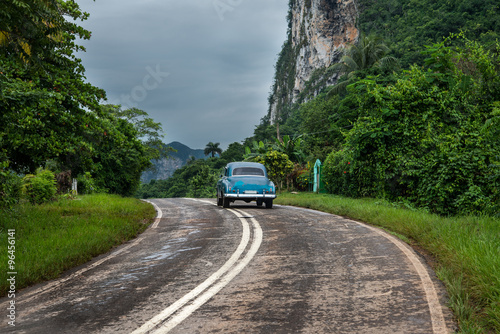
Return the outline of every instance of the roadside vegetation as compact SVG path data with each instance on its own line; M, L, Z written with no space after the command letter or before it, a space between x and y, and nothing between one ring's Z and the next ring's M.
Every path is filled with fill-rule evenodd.
M121 106L106 104L106 93L86 81L84 67L76 55L85 49L76 42L91 38L91 32L79 26L76 22L85 20L89 14L82 11L75 1L54 0L12 1L3 2L0 17L0 208L9 207L19 202L19 180L28 175L35 175L40 168L44 168L66 179L79 179L83 193L104 192L129 196L133 195L139 186L141 174L152 165L151 160L165 156L169 150L161 141L162 133L161 124L153 121L145 111L134 108L123 110Z
M486 216L452 216L446 217L407 207L402 203L393 203L383 200L365 198L356 199L327 194L303 193L297 194L283 193L276 199L276 203L309 208L344 216L380 227L394 234L410 244L426 251L436 261L432 264L438 276L445 283L449 296L449 306L455 313L462 333L487 333L500 331L500 219Z
M134 237L146 228L155 215L152 206L136 200L119 197L133 195L139 186L141 174L152 165L151 160L164 156L170 150L161 143L161 124L153 121L146 112L135 108L124 110L119 106L106 104L106 92L87 82L83 65L76 55L85 49L76 42L91 38L91 32L76 24L89 16L74 1L56 0L9 1L3 1L0 16L0 251L2 255L0 292L3 296L7 290L6 272L16 271L16 289L57 277L64 271L87 261ZM72 186L74 179L78 182L78 196Z
M125 198L115 195L96 194L80 196L72 199L64 198L38 205L33 205L27 201L9 210L0 210L0 254L4 254L1 269L0 296L4 296L8 290L7 271L7 236L9 228L14 230L15 250L14 268L17 273L16 278L16 289L20 289L43 281L59 277L64 271L85 263L98 255L108 252L114 247L134 238L148 227L156 215L155 209L149 204L132 198Z

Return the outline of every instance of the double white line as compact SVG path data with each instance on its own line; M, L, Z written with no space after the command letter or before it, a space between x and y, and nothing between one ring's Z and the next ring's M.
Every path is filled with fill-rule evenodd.
M258 221L242 210L237 210L227 209L238 217L242 225L243 230L241 242L236 250L224 265L201 284L168 307L132 333L133 334L155 333L153 334L167 333L175 327L220 291L224 287L236 276L240 273L245 266L250 262L257 252L262 242L263 233ZM251 245L246 254L240 259L247 248L251 236L249 222L246 220L249 219L253 227L253 236Z

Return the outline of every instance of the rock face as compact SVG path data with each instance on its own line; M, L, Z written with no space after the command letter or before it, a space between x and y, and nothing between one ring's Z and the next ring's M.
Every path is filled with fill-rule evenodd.
M275 121L284 107L296 102L316 70L324 69L339 61L341 54L341 49L347 45L356 41L359 34L355 24L358 15L357 0L291 0L289 19L289 36L280 57L286 58L288 63L278 67L270 103L270 118L271 122ZM336 77L327 78L326 83L331 84L335 82ZM283 78L284 72L290 75L294 72L294 78Z
M292 46L298 48L298 56L296 60L296 74L294 90L295 96L305 88L305 82L309 80L314 70L330 66L339 60L339 49L356 40L358 36L358 31L355 26L357 11L354 0L340 0L336 1L328 0L298 0L293 10L292 33ZM309 9L307 3L311 3Z

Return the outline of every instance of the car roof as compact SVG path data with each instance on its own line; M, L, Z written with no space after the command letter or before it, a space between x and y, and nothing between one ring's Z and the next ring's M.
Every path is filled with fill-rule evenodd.
M240 168L249 167L256 168L260 169L264 171L264 176L268 177L267 176L267 171L264 165L260 163L252 162L233 162L227 164L226 167L230 172L231 176L232 175L232 171L236 168Z
M254 162L233 162L227 164L226 167L232 170L232 169L240 167L251 167L263 169L265 170L265 168L263 164Z

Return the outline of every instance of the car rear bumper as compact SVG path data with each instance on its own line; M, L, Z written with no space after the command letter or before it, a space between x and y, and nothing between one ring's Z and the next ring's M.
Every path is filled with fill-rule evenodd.
M273 199L277 197L276 194L249 194L231 193L227 193L229 194L224 194L224 197L235 199L255 199L259 198L266 199Z

